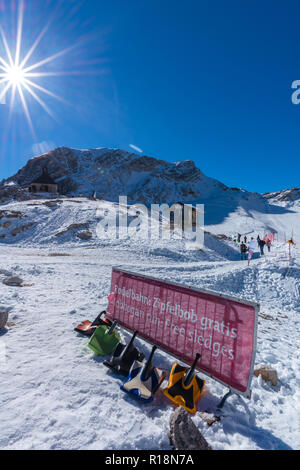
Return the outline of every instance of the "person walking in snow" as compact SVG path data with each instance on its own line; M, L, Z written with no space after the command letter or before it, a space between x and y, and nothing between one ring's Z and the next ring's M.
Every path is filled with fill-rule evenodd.
M256 248L256 243L253 237L252 236L248 247L248 267L250 264L250 262L252 258L254 252Z
M237 239L237 243L240 243L241 236L242 235L238 233Z
M258 243L260 250L261 255L263 256L264 254L264 247L266 244L266 243L263 239L259 239Z
M259 247L260 238L259 234L257 237L257 243Z
M244 238L244 242L246 245L247 241L247 236L245 234Z
M246 260L247 258L247 253L248 249L245 243L242 242L240 246L241 256L241 260Z
M266 242L266 245L268 249L268 252L272 251L271 250L272 243L270 239L268 238Z

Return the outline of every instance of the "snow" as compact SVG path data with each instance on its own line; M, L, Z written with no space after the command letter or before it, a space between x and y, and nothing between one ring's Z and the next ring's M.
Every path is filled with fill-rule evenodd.
M229 398L223 409L224 416L210 427L200 418L199 411L214 412L221 398L227 391L222 385L205 376L206 392L199 402L198 411L192 419L214 449L299 449L300 375L299 335L300 293L300 260L298 247L293 249L294 262L290 265L284 238L275 243L270 254L252 261L250 267L239 259L238 246L231 241L221 240L207 233L204 250L187 250L182 240L159 240L96 238L96 231L101 212L112 210L115 204L107 201L93 201L83 198L61 198L54 207L49 206L49 200L14 202L1 206L1 210L22 212L22 218L1 218L0 223L11 221L9 228L0 227L0 235L6 235L0 242L0 309L8 309L10 326L0 334L0 374L1 392L0 449L170 449L168 434L169 419L174 407L159 390L152 404L142 406L119 390L123 380L101 365L105 358L96 358L87 346L88 339L77 334L72 330L83 319L93 320L99 312L106 308L113 266L163 279L212 290L260 303L256 364L269 364L277 370L279 381L276 387L262 381L261 377L253 377L251 401L235 396ZM242 217L242 210L233 211L223 222L205 228L212 233L230 235L237 233L265 233L270 225L288 233L293 225L299 243L299 207L295 203L291 213L279 210L270 220L259 211ZM93 239L83 242L76 237L77 229L70 229L65 235L55 236L73 225L86 223L93 234ZM175 359L158 350L154 363L168 372ZM22 278L26 287L10 287L1 283L10 274ZM10 231L31 222L36 223L14 237ZM151 347L138 338L135 344L148 355ZM124 341L128 340L129 334L120 329Z

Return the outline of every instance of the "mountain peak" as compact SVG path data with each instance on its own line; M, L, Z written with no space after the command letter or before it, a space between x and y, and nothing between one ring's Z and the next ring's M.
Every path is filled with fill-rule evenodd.
M119 149L100 148L79 150L63 146L42 155L31 158L23 168L19 170L17 174L3 181L1 185L14 181L22 188L26 188L34 179L38 178L44 168L46 168L50 176L58 183L61 194L70 195L76 195L80 194L88 196L96 191L97 195L112 201L118 200L119 195L127 195L130 203L141 202L147 203L156 202L174 203L179 201L186 202L191 202L208 195L217 186L221 187L221 183L207 177L198 169L192 160L178 161L173 163L151 157L139 155Z
M267 199L274 199L278 201L289 201L294 202L292 201L300 200L300 188L294 187L292 188L280 191L264 193L263 197Z

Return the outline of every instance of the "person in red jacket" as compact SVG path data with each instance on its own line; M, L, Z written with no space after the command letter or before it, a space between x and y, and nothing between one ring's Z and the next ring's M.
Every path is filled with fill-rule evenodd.
M271 250L272 243L270 239L268 238L266 241L266 245L268 249L268 252L272 251Z

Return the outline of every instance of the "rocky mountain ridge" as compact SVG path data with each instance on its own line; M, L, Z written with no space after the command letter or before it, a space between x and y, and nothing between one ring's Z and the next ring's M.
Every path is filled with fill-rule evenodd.
M207 176L190 160L170 163L153 157L138 155L118 149L99 148L95 149L79 150L66 147L61 147L42 155L32 158L14 175L0 182L0 201L4 202L12 199L25 200L32 197L26 190L31 182L42 174L43 168L47 168L49 175L58 183L60 194L68 196L76 196L80 195L88 197L96 193L97 197L110 201L118 201L120 195L127 195L129 204L140 202L145 204L158 203L166 203L171 204L176 202L191 203L205 203L219 200L221 205L225 204L236 207L242 200L242 206L249 206L248 201L266 205L270 201L274 202L297 201L300 197L300 189L296 188L270 193L261 194L248 192L240 188L231 188L213 178Z
M60 193L69 196L81 194L85 196L92 195L96 190L97 196L113 201L117 200L120 195L128 195L128 202L142 202L146 203L155 202L192 202L208 196L216 191L233 191L222 183L206 176L195 165L193 161L183 161L172 163L146 156L137 155L117 149L108 149L104 148L85 150L79 150L62 147L43 155L31 159L16 174L0 183L0 191L14 194L27 188L31 181L40 176L42 169L46 167L50 176L58 183Z

